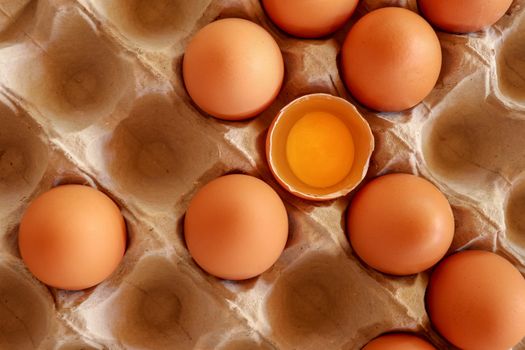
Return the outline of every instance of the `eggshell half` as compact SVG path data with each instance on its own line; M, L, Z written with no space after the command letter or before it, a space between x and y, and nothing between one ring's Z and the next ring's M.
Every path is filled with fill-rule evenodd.
M269 128L266 141L266 153L269 166L273 174L280 184L287 190L298 197L318 201L325 201L346 195L351 191L362 181L366 174L374 147L374 138L368 123L351 103L341 98L327 94L319 94L306 95L292 101L279 112ZM293 172L287 158L287 145L290 133L298 121L312 111L328 113L339 118L351 134L353 146L353 160L348 174L337 183L327 187L314 187L300 180Z

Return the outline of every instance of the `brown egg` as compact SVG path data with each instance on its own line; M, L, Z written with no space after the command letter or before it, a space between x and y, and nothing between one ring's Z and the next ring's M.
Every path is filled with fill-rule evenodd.
M347 229L351 244L356 254L371 267L384 273L396 275L407 275L421 272L436 264L446 253L450 246L454 235L454 218L450 205L445 197L433 184L422 178L408 174L390 174L375 179L364 186L355 196L349 207L347 217Z
M375 110L386 112L397 112L413 107L422 101L431 91L435 85L440 74L442 59L440 43L432 27L421 17L412 11L401 8L387 7L370 12L359 20L352 28L348 34L343 46L341 59L343 78L351 94L364 105Z
M373 340L366 345L362 350L437 350L434 346L429 343L421 338L417 336L408 334L403 334L389 334L381 336Z
M278 194L266 183L254 177L246 175L227 175L214 180L202 187L191 201L185 217L185 238L188 249L195 262L209 273L220 278L234 280L240 280L254 277L262 273L271 267L279 257L285 246L288 234L288 221L286 209Z
M263 5L267 13L274 23L284 31L294 36L306 38L318 38L332 33L341 27L350 18L358 4L358 0L332 0L328 1L318 0L263 0Z
M509 262L496 254L490 252L473 250L460 252L449 257L438 265L431 277L426 296L429 315L434 326L444 337L457 347L466 350L508 350L518 343L525 335L525 280L519 271Z
M29 269L40 281L53 287L70 290L79 290L94 286L104 280L116 269L124 254L126 245L126 228L124 220L117 205L107 196L101 192L90 187L78 185L63 185L55 188L41 195L33 201L27 209L21 221L19 232L19 248L22 258Z
M186 88L193 101L203 110L213 116L227 120L240 120L256 116L269 106L278 94L283 81L284 71L283 59L278 45L269 33L261 27L254 23L243 19L230 18L216 21L202 28L192 39L186 49L183 62L183 76Z
M369 125L352 104L341 98L331 95L318 93L303 96L291 102L280 111L271 125L267 135L266 146L267 160L273 175L284 188L295 195L307 199L320 201L333 199L347 194L361 182L366 174L374 147L374 138Z
M446 31L457 33L466 33L479 31L496 23L506 12L512 4L512 0L449 0L445 1L441 0L418 0L418 6L423 15L434 25Z

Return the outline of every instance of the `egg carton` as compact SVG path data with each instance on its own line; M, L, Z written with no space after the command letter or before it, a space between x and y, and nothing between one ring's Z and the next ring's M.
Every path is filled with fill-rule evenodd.
M504 18L486 32L467 35L439 34L444 57L443 71L435 89L421 104L406 112L391 114L372 112L358 105L346 91L339 75L338 54L345 35L355 19L374 9L385 6L402 6L417 11L416 1L362 0L351 22L331 37L320 40L302 40L285 35L269 21L258 0L113 0L5 0L0 2L0 349L197 349L241 350L330 349L357 350L382 333L397 330L418 332L441 349L452 349L432 328L423 303L429 272L407 277L386 276L365 266L352 251L345 234L344 215L352 195L334 201L315 203L296 198L279 187L268 169L264 154L266 130L277 112L292 99L308 93L322 92L339 95L355 103L372 127L377 145L366 180L391 172L411 172L434 182L449 198L456 218L456 233L450 252L466 247L497 251L525 271L525 0L516 0ZM17 246L17 232L22 213L32 199L52 187L64 183L83 183L99 188L119 203L127 222L129 241L125 257L116 272L100 285L84 291L70 292L46 287L35 279L22 264ZM240 282L221 281L205 273L192 261L184 244L182 222L190 199L206 182L228 173L248 173L263 179L281 194L290 217L290 236L284 253L274 266L258 278ZM242 122L223 122L204 114L191 101L184 88L180 70L185 46L194 33L216 18L242 17L260 24L272 34L282 50L287 70L283 88L275 102L256 119ZM514 349L525 349L525 341Z

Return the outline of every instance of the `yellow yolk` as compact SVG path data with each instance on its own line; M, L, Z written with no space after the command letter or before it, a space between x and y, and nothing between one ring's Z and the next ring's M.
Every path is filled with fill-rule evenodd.
M292 171L301 181L310 186L318 188L324 188L332 186L338 183L346 177L350 171L354 160L354 144L352 136L348 128L338 117L326 112L312 112L306 114L294 124L288 136L286 146L286 154L288 163Z

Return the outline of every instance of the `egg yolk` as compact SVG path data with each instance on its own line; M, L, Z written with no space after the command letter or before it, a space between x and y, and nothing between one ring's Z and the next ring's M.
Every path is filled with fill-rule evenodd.
M294 175L307 185L318 188L324 188L332 186L338 183L346 177L350 171L353 163L355 150L352 136L347 126L337 117L329 113L317 111L306 114L294 124L287 137L286 150L287 161Z

